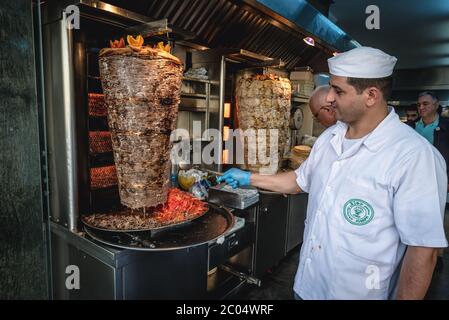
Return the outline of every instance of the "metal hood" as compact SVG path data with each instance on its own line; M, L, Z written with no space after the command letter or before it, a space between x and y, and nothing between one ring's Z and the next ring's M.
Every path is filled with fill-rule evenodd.
M259 0L261 1L249 0L240 1L234 0L137 0L133 1L113 0L105 0L111 4L144 15L155 20L166 18L175 27L195 33L195 38L191 41L210 48L236 48L243 49L284 61L287 69L303 66L310 66L316 71L327 71L327 60L335 50L344 50L356 46L347 35L304 0L292 1L284 0L278 1ZM306 36L313 36L317 42L315 47L306 45L302 39ZM291 11L291 3L295 3L296 9Z
M340 51L346 51L354 48L360 45L341 29L322 14L305 0L297 0L293 1L289 0L248 0L245 2L260 4L271 10L276 14L287 20L285 23L292 24L305 31L317 38L323 43L335 48Z
M70 4L78 4L86 8L100 9L114 14L121 13L122 18L126 18L130 14L139 17L138 21L145 22L156 20L167 19L171 27L191 35L189 42L203 47L225 49L242 49L275 59L283 60L287 69L292 69L296 67L310 66L317 72L328 71L327 60L336 51L344 51L359 45L305 0L153 0L107 0L103 1L87 0L48 0L46 3L48 15L47 19L51 21L61 14L61 9ZM302 40L307 36L312 36L315 40L315 46L309 46Z

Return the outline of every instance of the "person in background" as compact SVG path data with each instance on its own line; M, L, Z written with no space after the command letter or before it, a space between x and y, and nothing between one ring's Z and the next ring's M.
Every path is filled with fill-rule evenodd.
M419 115L422 118L416 122L415 129L418 133L428 140L441 154L444 158L448 166L449 162L449 119L440 116L439 112L440 108L438 98L434 92L426 91L419 94L417 104ZM449 174L449 168L447 172ZM449 184L448 186L448 192L449 190Z
M326 97L331 87L327 85L323 85L316 88L313 92L309 100L309 107L315 119L322 125L327 128L335 124L336 122L335 113L334 108L332 108L331 104L326 101Z
M431 91L424 91L419 94L417 104L419 115L421 118L414 126L416 131L430 142L441 153L445 160L447 167L449 164L449 119L440 116L439 111L440 109L439 100L435 93ZM443 250L440 250L437 259L436 270L442 270L443 266ZM449 176L449 169L446 174ZM448 186L448 193L449 191L449 184Z
M416 104L412 104L412 105L407 106L405 110L406 117L407 119L406 124L414 128L415 128L416 123L419 119L419 115L418 110Z

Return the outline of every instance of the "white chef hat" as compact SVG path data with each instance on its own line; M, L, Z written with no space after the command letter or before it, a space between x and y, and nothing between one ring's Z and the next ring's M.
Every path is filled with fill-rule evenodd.
M378 49L367 47L359 47L343 53L341 53L332 58L328 59L329 70L332 75L355 78L364 78L368 79L379 78L389 77L393 72L394 67L397 61L397 58L389 55Z

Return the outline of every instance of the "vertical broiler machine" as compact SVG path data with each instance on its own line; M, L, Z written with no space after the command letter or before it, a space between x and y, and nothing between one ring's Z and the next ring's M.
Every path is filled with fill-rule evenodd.
M168 52L168 47L180 39L186 42L192 35L181 30L174 30L166 20L154 22L145 17L99 1L82 1L75 3L50 1L43 4L43 39L45 78L47 161L51 235L52 294L55 299L132 299L225 298L249 282L258 283L253 277L254 223L248 211L246 220L235 216L229 209L210 203L203 203L178 190L169 188L170 158L170 133L175 128L182 76L182 62ZM221 102L217 108L209 110L207 124L221 130L223 108ZM74 5L79 9L80 19L79 29L70 27L68 5ZM67 270L72 270L74 265L78 271L80 284L74 287L67 286ZM150 44L145 47L136 33L153 37L144 39ZM119 38L131 35L125 46ZM222 103L224 90L219 90Z

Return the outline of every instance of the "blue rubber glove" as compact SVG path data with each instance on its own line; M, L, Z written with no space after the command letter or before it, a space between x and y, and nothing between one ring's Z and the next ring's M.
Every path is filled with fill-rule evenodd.
M241 170L236 168L232 168L224 173L222 176L217 177L217 182L220 183L224 181L231 186L231 187L236 188L240 186L245 186L250 185L250 180L251 174L250 172Z

